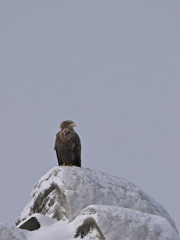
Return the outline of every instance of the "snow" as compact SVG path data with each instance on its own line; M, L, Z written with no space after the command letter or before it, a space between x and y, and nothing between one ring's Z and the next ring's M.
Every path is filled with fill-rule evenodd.
M17 227L11 226L10 225L6 223L1 223L0 221L0 240L26 240L26 236L27 232L28 231L19 229Z
M37 219L41 226L38 230L32 231L23 230L1 223L0 226L0 240L18 239L19 240L61 240L82 239L131 240L180 240L175 224L163 206L145 193L137 186L125 179L109 175L95 170L75 167L63 167L54 167L43 176L40 179L34 186L29 202L20 215L18 219L19 226L33 217Z
M79 217L82 221L82 214L84 217L90 216L96 219L98 225L106 239L116 240L119 239L125 240L134 239L141 240L147 239L145 240L154 239L179 239L175 230L171 226L168 220L164 218L157 216L140 212L141 211L136 211L124 208L108 206L97 206L93 205L95 206L90 206L83 210L76 220L77 221Z
M172 227L168 220L162 217L144 213L137 211L124 208L111 206L101 205L91 205L84 209L72 222L64 221L59 221L51 219L49 217L39 214L33 214L33 217L36 217L41 225L41 228L35 231L31 231L21 230L17 228L4 225L6 227L3 229L0 224L0 240L37 240L41 239L46 240L67 240L82 239L81 237L83 233L87 232L87 235L82 238L85 239L96 239L119 240L179 240L177 233ZM5 233L3 238L2 235L2 228ZM77 234L78 230L82 230L79 235ZM94 227L96 224L97 228Z

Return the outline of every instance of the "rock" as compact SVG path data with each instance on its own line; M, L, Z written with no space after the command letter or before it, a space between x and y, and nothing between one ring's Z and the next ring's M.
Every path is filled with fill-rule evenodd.
M30 218L18 227L21 229L25 229L31 231L36 230L40 228L40 225L36 217L32 217Z
M17 227L11 226L10 225L6 223L1 223L0 221L0 240L26 240L27 231L25 230L18 229Z
M61 166L53 168L40 179L35 185L31 194L30 201L19 216L17 223L22 226L27 226L26 224L34 218L39 222L41 231L37 238L42 239L47 236L42 230L45 220L43 218L54 219L55 223L51 222L46 228L51 228L51 234L54 230L53 236L57 235L57 239L98 239L115 240L119 239L136 240L160 240L164 239L173 240L179 240L177 228L174 222L163 206L145 193L137 186L125 179L109 175L104 173L89 169L74 167ZM39 230L27 234L33 238L31 239L36 239L34 233ZM58 226L58 234L53 226ZM47 239L51 239L50 235Z
M28 240L37 240L41 239L46 240L68 240L79 239L118 240L180 240L176 232L167 219L162 217L149 214L125 208L111 206L101 205L92 205L85 208L74 220L70 222L66 221L57 221L40 214L33 214L27 221L27 223L31 217L36 218L41 225L40 230L28 232L27 237Z
M99 236L100 237L96 239L122 240L154 240L167 239L180 240L176 232L171 225L168 220L162 217L140 212L140 211L131 210L126 208L98 205L93 205L84 209L79 216L75 219L76 225L76 232L75 236L89 237L89 239L94 239L89 235L90 231L93 232L93 229L97 229Z

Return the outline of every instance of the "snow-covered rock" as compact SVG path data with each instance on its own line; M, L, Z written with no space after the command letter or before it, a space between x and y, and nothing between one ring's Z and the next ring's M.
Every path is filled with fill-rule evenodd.
M16 227L12 226L8 225L10 224L2 223L0 221L0 240L26 240L26 236L27 232L26 230L21 230Z
M92 223L91 229L94 230L93 225L95 229L99 230L99 235L102 239L117 240L149 240L172 239L174 240L179 238L176 232L172 227L168 220L162 217L149 214L138 211L132 210L125 208L102 205L92 205L83 210L79 216L75 219L76 225L76 236L81 236L83 232L87 232L89 229L87 222L87 220Z
M0 223L0 240L41 240L39 239L48 240L70 240L81 239L88 240L92 239L107 240L180 240L176 232L171 225L168 220L162 217L149 214L143 213L139 211L132 210L125 208L102 205L91 205L84 209L74 220L70 222L66 221L59 221L37 213L30 216L27 220L28 222L30 218L36 218L40 225L40 229L33 231L28 231L22 230L4 225L4 233Z
M131 240L180 240L177 229L174 222L163 206L145 193L137 186L123 178L116 177L97 171L83 168L62 166L53 168L40 179L35 185L31 194L30 201L20 215L17 222L19 227L32 218L36 218L40 225L38 230L27 233L27 240L33 240L40 239L49 240L64 239L62 240L82 239Z

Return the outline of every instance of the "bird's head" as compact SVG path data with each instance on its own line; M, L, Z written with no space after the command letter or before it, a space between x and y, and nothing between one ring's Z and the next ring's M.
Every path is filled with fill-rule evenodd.
M60 127L62 130L66 128L71 128L76 127L76 125L73 121L69 120L65 120L67 121L63 121L60 126Z

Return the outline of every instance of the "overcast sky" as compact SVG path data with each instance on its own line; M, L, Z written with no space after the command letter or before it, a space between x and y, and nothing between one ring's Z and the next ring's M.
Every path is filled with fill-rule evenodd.
M179 188L180 178L179 170L180 164L180 67L180 1L158 0L145 1L83 0L70 1L46 0L30 1L18 0L14 1L0 0L0 7L0 106L0 157L1 161L0 174L0 221L14 224L22 210L29 201L31 191L36 181L51 168L57 165L56 155L54 149L55 136L58 131L61 122L68 119L72 120L78 125L75 129L81 138L82 146L82 167L96 169L115 176L126 178L144 190L149 195L164 205L180 231L180 192Z

